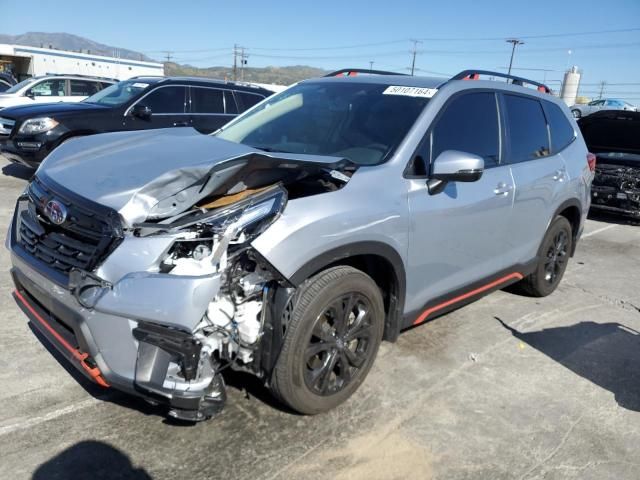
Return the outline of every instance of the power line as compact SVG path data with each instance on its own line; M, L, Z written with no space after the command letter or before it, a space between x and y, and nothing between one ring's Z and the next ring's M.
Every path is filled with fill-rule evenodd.
M251 50L266 51L321 51L373 47L406 43L409 39L398 39L385 41L369 43L316 47L250 47ZM592 31L572 32L553 34L531 35L518 35L517 38L525 39L562 38L566 37L596 35L603 34L633 32L640 31L640 27L634 28ZM423 42L436 42L467 41L471 42L480 41L504 41L507 37L504 36L500 37L424 37L414 39ZM180 50L171 50L171 53L197 53L221 51L228 51L231 47L217 47L213 48ZM168 50L149 50L142 53L166 53Z

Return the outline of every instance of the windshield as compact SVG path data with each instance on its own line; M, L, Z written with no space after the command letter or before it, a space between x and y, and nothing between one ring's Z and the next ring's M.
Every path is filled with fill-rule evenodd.
M429 98L384 93L388 85L328 82L300 84L266 100L229 124L215 134L220 138L267 151L323 155L345 158L361 165L373 165L381 163L387 159L406 135L427 103Z
M84 102L109 106L116 106L124 104L133 97L149 86L150 83L131 80L129 81L122 81L112 85L98 92L84 100Z
M36 81L38 79L33 78L29 78L29 79L24 80L14 85L10 88L5 91L4 93L15 93L22 89L24 87Z

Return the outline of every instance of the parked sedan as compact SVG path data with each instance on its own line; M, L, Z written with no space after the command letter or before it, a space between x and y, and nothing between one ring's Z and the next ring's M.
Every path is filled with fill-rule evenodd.
M616 110L637 111L637 107L625 101L617 99L600 99L584 104L576 104L570 107L572 113L575 118L580 118L602 110Z
M272 94L270 90L228 82L191 78L138 77L112 85L83 101L75 103L56 103L8 108L0 110L0 153L11 161L35 168L55 148L63 142L74 137L118 131L156 129L170 127L192 127L203 133L212 133L236 116Z
M640 220L640 112L601 111L579 120L578 123L590 151L596 154L596 174L591 189L592 201L591 208L632 217Z

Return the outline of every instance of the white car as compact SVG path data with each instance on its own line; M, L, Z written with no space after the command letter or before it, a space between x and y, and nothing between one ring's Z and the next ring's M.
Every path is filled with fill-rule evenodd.
M570 107L572 113L575 118L580 118L601 110L616 110L637 111L637 107L625 101L618 99L600 99L587 103L589 104L576 104Z
M61 75L51 75L49 76L33 77L22 81L0 94L0 110L7 107L37 103L66 102L78 102L116 82L115 80L92 77Z

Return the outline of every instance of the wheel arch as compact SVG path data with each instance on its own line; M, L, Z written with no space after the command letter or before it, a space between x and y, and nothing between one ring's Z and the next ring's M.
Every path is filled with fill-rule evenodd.
M390 341L395 341L399 334L401 326L406 292L406 275L403 261L399 253L391 246L382 242L369 241L348 244L324 252L309 261L296 271L288 280L297 287L307 279L327 268L340 265L347 265L359 269L371 277L382 291L386 314L383 339Z
M549 222L548 228L552 221L558 216L566 217L571 225L573 238L571 256L573 256L575 252L578 236L580 229L582 214L582 210L580 202L576 199L569 199L562 203L556 210Z

